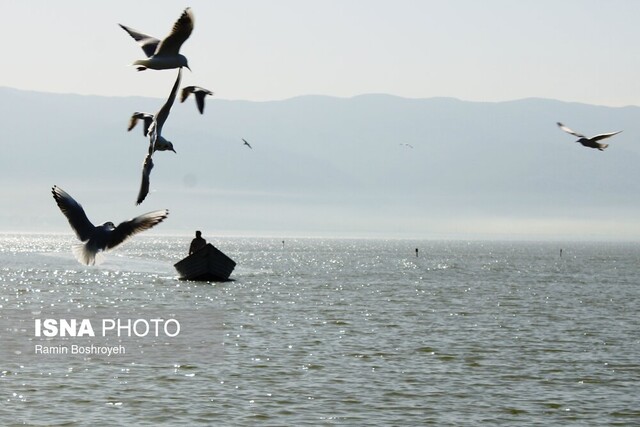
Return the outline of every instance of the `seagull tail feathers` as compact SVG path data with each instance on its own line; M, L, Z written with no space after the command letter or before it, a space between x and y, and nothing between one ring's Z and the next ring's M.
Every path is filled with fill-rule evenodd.
M77 243L72 246L72 251L77 260L81 263L85 265L97 265L101 264L105 257L100 253L95 252L88 248L86 243Z

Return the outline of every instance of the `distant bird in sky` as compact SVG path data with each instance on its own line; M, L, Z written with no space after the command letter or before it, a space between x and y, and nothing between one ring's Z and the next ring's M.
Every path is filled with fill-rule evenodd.
M81 242L73 246L73 252L79 262L86 265L94 265L101 262L100 252L114 248L135 234L151 228L163 221L169 214L169 210L161 210L150 212L121 223L116 227L113 222L107 222L98 226L94 226L86 215L83 207L67 193L59 187L53 186L51 191L58 206L67 219L71 227Z
M130 131L136 126L139 120L143 120L144 124L143 125L143 134L146 138L148 135L148 130L154 118L153 114L141 112L136 112L131 116L127 130Z
M400 143L401 146L404 146L408 148L414 148L411 144L405 143Z
M170 94L167 100L155 115L148 129L149 144L149 148L143 164L142 178L136 204L141 204L144 200L149 192L150 178L150 174L153 167L152 155L156 151L165 151L169 150L175 152L173 144L161 135L163 127L169 115L172 106L175 100L181 80L181 69L178 69L177 77Z
M179 52L182 45L189 37L193 31L194 23L194 17L191 8L186 8L180 17L175 23L170 34L165 39L161 40L140 32L124 25L119 24L131 37L139 43L147 57L146 59L136 60L132 65L137 66L137 71L142 71L148 68L158 70L185 67L189 69L187 58Z
M182 89L180 102L182 103L188 98L189 94L193 93L196 101L197 107L200 113L203 114L205 103L205 96L214 94L213 92L203 88L196 86L187 86Z
M242 139L244 143L242 144L245 145L249 147L251 150L252 148L252 147L243 137Z
M576 142L577 142L586 147L594 148L602 151L609 146L609 144L599 143L598 141L603 139L608 138L623 131L620 131L602 134L599 134L589 138L584 135L574 131L557 121L557 125L564 131L579 138Z

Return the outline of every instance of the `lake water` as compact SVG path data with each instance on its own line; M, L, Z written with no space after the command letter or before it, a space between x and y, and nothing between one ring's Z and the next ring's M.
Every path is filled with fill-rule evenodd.
M56 308L82 310L91 307L162 310L198 310L220 314L222 350L203 363L176 364L70 359L50 363L45 357L0 362L0 425L289 425L357 425L361 426L420 425L640 425L640 244L288 239L246 238L211 239L213 244L239 263L229 283L196 283L177 280L172 264L184 256L191 237L138 236L107 255L99 267L83 267L71 255L72 235L0 235L0 316Z

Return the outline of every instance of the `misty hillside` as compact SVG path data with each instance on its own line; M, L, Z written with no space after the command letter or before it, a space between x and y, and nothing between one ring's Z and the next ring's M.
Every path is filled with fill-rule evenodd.
M161 152L155 154L150 196L141 208L175 197L203 194L224 194L226 203L239 196L238 207L271 203L283 199L291 207L292 203L344 207L344 215L360 215L358 208L381 212L394 206L401 210L411 210L414 217L465 211L505 215L582 215L616 209L634 212L640 208L640 107L613 108L539 99L494 103L466 102L448 98L407 99L385 95L365 95L347 99L318 96L304 96L281 101L262 102L230 101L208 96L204 116L198 113L193 100L175 104L162 134L174 143L177 153ZM126 194L132 206L138 189L141 167L148 146L140 126L127 133L128 118L135 111L155 112L164 102L162 91L157 99L47 94L0 88L0 124L3 152L0 158L0 178L7 192L25 193L42 190L43 198L54 183L74 194L82 193L86 201L91 189ZM576 138L557 129L557 121L588 135L619 130L625 131L609 140L610 146L604 153L575 144ZM251 142L253 150L243 146L241 137Z

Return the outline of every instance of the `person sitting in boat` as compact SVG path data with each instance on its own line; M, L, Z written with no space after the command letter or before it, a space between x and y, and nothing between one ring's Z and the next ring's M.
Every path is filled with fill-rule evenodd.
M205 239L201 237L201 231L196 231L195 234L196 236L192 241L190 245L189 251L189 255L193 254L195 252L204 247L207 243Z

